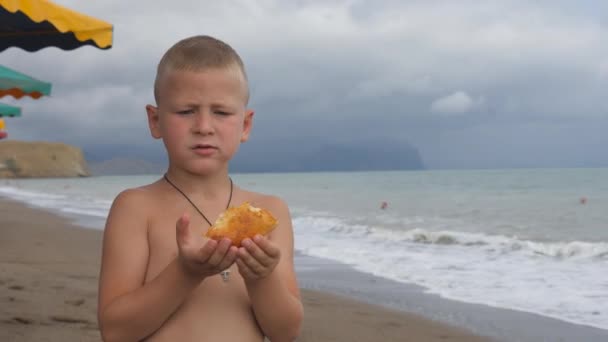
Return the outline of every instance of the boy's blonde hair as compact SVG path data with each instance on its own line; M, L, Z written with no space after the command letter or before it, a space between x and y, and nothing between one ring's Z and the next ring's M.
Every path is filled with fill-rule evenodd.
M154 84L154 94L157 105L159 101L159 81L164 73L178 70L183 71L204 71L209 69L226 68L236 68L242 76L246 92L246 104L249 99L249 90L247 76L245 70L244 64L236 51L229 45L215 38L208 36L200 35L187 38L180 41L175 44L165 52L158 65L156 77Z

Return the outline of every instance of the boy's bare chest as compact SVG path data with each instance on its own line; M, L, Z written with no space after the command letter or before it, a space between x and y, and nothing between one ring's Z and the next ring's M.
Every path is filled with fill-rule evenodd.
M188 297L179 309L156 335L173 336L167 340L176 340L175 337L184 331L188 331L191 337L199 333L205 336L211 334L219 338L215 340L244 340L260 341L262 337L260 329L256 322L251 310L251 304L243 281L235 264L231 268L231 272L229 281L223 281L221 276L217 275L206 278ZM175 233L175 221L166 219L150 220L148 230L149 256L145 282L148 282L155 278L163 269L177 257L178 251ZM201 227L191 227L191 234L203 234L206 229L202 222L197 222ZM238 322L242 329L237 331L226 325L226 322ZM192 220L192 224L196 224L197 220ZM238 334L238 338L231 334Z

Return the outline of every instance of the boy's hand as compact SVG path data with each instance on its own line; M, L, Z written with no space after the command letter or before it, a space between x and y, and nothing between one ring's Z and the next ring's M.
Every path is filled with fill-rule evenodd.
M237 247L231 245L231 240L224 238L220 242L210 239L206 239L198 234L191 234L189 227L189 216L185 214L176 222L176 237L178 248L178 259L181 264L189 275L201 277L206 277L217 274L231 266L236 259L238 251Z
M277 265L280 259L280 249L274 245L271 241L261 235L256 235L252 239L246 238L241 242L241 246L238 250L238 258L236 262L238 266L239 272L246 281L261 279L269 275Z

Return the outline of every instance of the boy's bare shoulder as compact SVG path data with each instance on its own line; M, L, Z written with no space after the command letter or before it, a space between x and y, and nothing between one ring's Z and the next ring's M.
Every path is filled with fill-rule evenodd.
M156 198L158 198L157 194L161 191L157 181L150 184L126 189L120 192L116 197L113 204L113 208L119 208L126 207L134 213L149 207Z
M151 184L138 187L130 188L121 191L115 198L110 209L106 223L105 234L109 235L129 233L143 233L147 232L150 222L152 222L155 213L159 212L158 208L163 206L158 202L162 191L158 181Z

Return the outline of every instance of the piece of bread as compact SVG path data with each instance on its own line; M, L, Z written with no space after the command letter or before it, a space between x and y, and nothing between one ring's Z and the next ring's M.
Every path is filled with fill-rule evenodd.
M231 239L233 245L240 246L243 239L248 238L253 238L256 234L265 235L274 229L279 223L268 210L252 206L247 202L245 202L237 207L231 207L222 213L206 233L205 236L212 239L219 240L225 237Z

